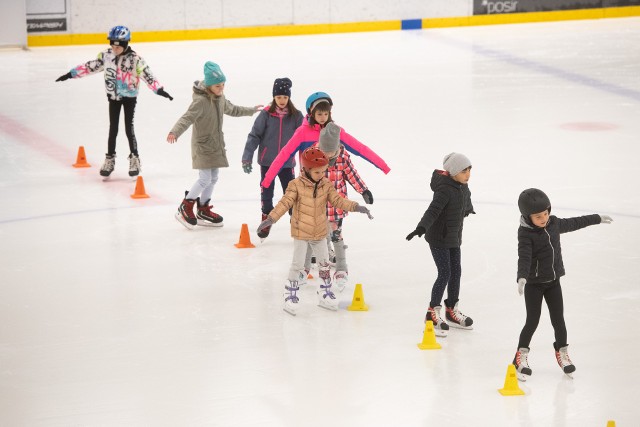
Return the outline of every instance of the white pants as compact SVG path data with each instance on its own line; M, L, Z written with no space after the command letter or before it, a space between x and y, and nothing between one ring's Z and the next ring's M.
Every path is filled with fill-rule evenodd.
M211 198L214 186L218 180L219 172L219 168L214 168L210 169L199 169L199 178L192 187L186 197L188 199L194 199L200 196L201 202L204 203L208 202Z
M301 272L304 275L305 260L307 252L307 248L310 247L315 254L320 276L330 277L328 257L327 239L317 240L302 240L293 238L294 246L293 257L288 279L291 281L299 281Z

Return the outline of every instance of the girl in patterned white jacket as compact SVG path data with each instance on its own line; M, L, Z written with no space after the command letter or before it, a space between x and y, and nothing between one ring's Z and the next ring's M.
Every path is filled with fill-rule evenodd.
M130 151L129 160L129 175L134 177L140 174L140 162L134 128L134 116L140 78L144 80L148 87L155 93L166 98L173 99L163 88L153 75L150 69L143 59L129 45L131 33L127 27L117 26L111 29L108 34L110 48L99 53L96 59L77 66L67 73L59 77L56 81L64 81L71 78L81 78L104 70L105 87L109 104L109 115L110 123L106 159L99 173L104 177L109 177L115 167L116 147L116 140L118 132L120 110L124 108L125 131L128 139Z

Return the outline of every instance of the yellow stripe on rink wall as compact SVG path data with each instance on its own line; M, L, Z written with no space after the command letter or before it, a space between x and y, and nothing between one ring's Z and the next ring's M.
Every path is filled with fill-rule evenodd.
M176 41L281 36L363 32L399 30L403 29L434 28L540 22L640 16L640 6L595 9L586 9L563 11L498 14L463 17L383 21L352 23L266 26L192 30L148 31L134 31L132 42L147 42ZM30 35L28 37L28 47L97 44L106 44L106 32L97 34L74 34Z

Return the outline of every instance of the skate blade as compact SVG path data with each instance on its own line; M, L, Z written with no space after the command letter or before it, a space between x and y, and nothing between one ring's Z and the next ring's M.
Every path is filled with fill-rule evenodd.
M221 227L224 225L221 221L221 223L211 223L211 222L198 219L197 221L197 225L207 227L211 227L216 228Z
M565 373L565 376L573 380L574 379L573 374L574 373Z
M437 337L443 337L441 338L447 337L448 333L448 331L441 330L439 329L435 329L434 327L434 332Z
M102 176L101 174L102 181L105 182L109 181L111 177L112 176Z
M293 316L296 316L296 311L294 309L290 309L286 307L283 307L283 310L287 313Z
M336 311L338 310L338 306L336 305L330 305L323 303L319 302L318 305L318 307L331 311Z
M527 380L528 375L527 375L517 372L517 377L518 381L524 382L528 381Z
M464 326L451 322L447 322L447 324L451 327L458 329L468 330L472 330L473 329L473 325L469 326Z
M189 230L193 230L194 228L194 226L186 222L183 218L181 214L177 213L174 216L176 220L186 228Z

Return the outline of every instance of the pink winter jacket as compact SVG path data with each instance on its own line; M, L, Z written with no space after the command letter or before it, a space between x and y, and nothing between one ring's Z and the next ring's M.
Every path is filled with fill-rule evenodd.
M276 157L269 168L261 184L263 187L268 188L280 171L285 163L297 153L317 144L321 129L320 125L309 126L307 116L301 125ZM352 136L341 128L340 135L340 142L345 148L348 151L363 158L387 174L390 170L389 166L375 152Z

